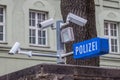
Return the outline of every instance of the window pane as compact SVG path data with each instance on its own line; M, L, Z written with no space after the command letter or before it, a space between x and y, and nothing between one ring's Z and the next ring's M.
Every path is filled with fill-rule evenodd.
M115 39L115 45L117 45L117 39Z
M3 22L3 15L0 15L0 22Z
M104 34L107 35L108 35L108 30L104 30Z
M111 48L112 52L117 52L118 50L118 48L117 39L111 39L111 45L112 47Z
M46 39L45 38L46 34L45 36L45 31L40 31L39 29L38 33L39 37L38 35L38 43L42 45L45 45L46 44L46 40L45 42Z
M0 40L3 40L3 34L0 34Z
M39 39L41 36L41 31L39 29L38 34Z
M30 38L30 43L35 44L36 40L35 37L30 37L29 40Z
M114 26L111 22L110 25L110 29L114 29Z
M45 46L46 43L46 39L44 37L43 39L43 43Z
M117 39L111 39L111 45L117 45Z
M113 53L114 51L114 46L111 46L111 49Z
M45 31L41 32L44 34L41 36L45 37L46 36Z
M42 39L40 38L38 38L38 44L42 44Z
M3 33L4 33L4 31L5 25L3 23L4 19L5 15L4 17L4 11L3 13L4 9L5 8L0 8L0 24L1 22L0 29L0 40L3 41L5 36Z
M104 23L104 35L108 35L108 24L106 23Z
M36 41L34 36L33 38L32 36L32 43L35 44L35 40Z
M117 30L116 26L118 25L114 24L113 31L113 36L117 36Z
M104 23L104 28L108 29L108 23Z
M114 29L116 29L116 24L114 24Z
M37 21L38 23L39 25L42 20L41 19L41 13L38 13L37 15L38 21ZM38 28L42 28L40 27L42 26L38 25Z
M117 36L117 29L115 25L114 30L114 36Z
M32 20L32 25L30 26L35 26L35 20Z
M118 52L118 48L119 47L115 46L115 52Z
M114 45L114 41L115 40L111 39L111 45Z
M0 26L0 32L3 32L3 26Z
M42 15L42 20L45 20L45 14Z
M35 19L35 12L31 12L31 18L34 19Z
M117 32L118 31L114 30L114 36L117 36Z
M0 14L3 14L3 8L0 8Z
M30 37L29 40L30 38L30 43L35 44L36 40L35 37L36 39L35 35L36 31L31 29L30 29L29 33Z
M0 40L4 41L3 40L3 26L0 26Z
M36 23L35 18L35 13L34 12L30 12L29 15L29 25L31 26L35 26L35 21Z
M111 36L114 36L114 30L113 32L114 28L114 26L111 22L110 25L110 30Z
M39 17L37 17L40 21L41 19L41 13L38 13L37 16Z
M31 32L31 36L35 36L36 32L37 31L33 30Z
M111 36L114 36L113 30L111 30Z

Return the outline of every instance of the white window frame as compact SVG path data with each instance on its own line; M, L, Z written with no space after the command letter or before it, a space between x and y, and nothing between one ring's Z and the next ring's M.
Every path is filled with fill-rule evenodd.
M109 45L110 53L118 54L120 52L119 49L119 33L118 35L119 31L118 28L119 30L119 26L118 22L105 21L104 22L104 27L106 22L107 24L108 22L108 35L105 35L105 31L104 33L104 37L109 39ZM111 43L111 39L117 39L117 45L118 49L116 50L119 52L113 52L111 46L112 46ZM110 24L116 24L116 26L117 36L111 36L111 30L110 32L111 28L110 30Z
M0 22L0 25L3 26L3 40L0 40L0 42L5 42L5 34L6 36L5 31L5 7L4 6L0 6L0 8L3 8L3 22Z
M30 30L31 29L36 31L35 34L35 45L34 43L30 43L30 33L29 36L29 41L30 45L37 46L47 46L48 45L47 38L47 29L42 30L45 31L45 44L42 43L42 44L37 43L39 42L38 39L38 30L39 32L40 28L38 28L38 18L37 14L39 13L47 15L45 17L45 21L48 17L48 13L46 12L39 11L29 10L29 15L30 13L30 12L34 12L35 14L35 22L36 20L34 28L33 26L30 26L30 21L29 23L29 32ZM30 20L30 16L29 19ZM42 36L41 38L43 38ZM43 33L43 32L42 31L42 33Z

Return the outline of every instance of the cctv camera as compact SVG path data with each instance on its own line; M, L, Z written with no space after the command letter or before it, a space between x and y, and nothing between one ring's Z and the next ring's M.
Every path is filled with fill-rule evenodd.
M67 21L66 19L67 22L72 22L78 25L83 26L87 23L87 20L76 15L71 13L69 13L67 17Z
M17 52L20 48L20 43L18 42L16 42L13 46L9 52L9 54L16 54Z
M53 25L54 21L52 17L51 19L46 20L40 23L39 25L41 28L42 29L46 28Z

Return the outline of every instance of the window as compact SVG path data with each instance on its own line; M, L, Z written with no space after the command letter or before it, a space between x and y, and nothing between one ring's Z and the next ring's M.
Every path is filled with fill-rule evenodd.
M42 20L43 21L47 19L47 13L46 12L32 11L30 9L29 16L29 43L35 45L44 45L42 46L47 45L47 34L46 36L47 32L46 30L42 30L41 32L40 27L39 25L38 27L38 22L39 24Z
M111 54L112 53L118 53L119 51L119 44L118 31L118 23L114 22L110 22L106 21L104 23L104 36L109 39L109 45Z
M5 40L5 8L1 6L0 7L0 42L6 41Z

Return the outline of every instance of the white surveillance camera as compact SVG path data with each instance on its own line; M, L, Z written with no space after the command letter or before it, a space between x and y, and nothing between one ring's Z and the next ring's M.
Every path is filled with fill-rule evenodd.
M67 22L72 22L78 25L83 26L87 23L87 20L76 15L71 13L69 13L67 17L66 23Z
M13 55L17 53L20 54L28 55L30 58L32 55L32 51L24 51L20 49L20 43L18 42L16 42L13 46L9 52L9 54L12 54Z
M52 26L53 26L54 22L53 18L46 20L40 23L39 25L41 28L42 29Z
M16 54L17 52L18 50L19 52L20 47L20 43L18 42L16 42L13 46L9 52L9 54Z

